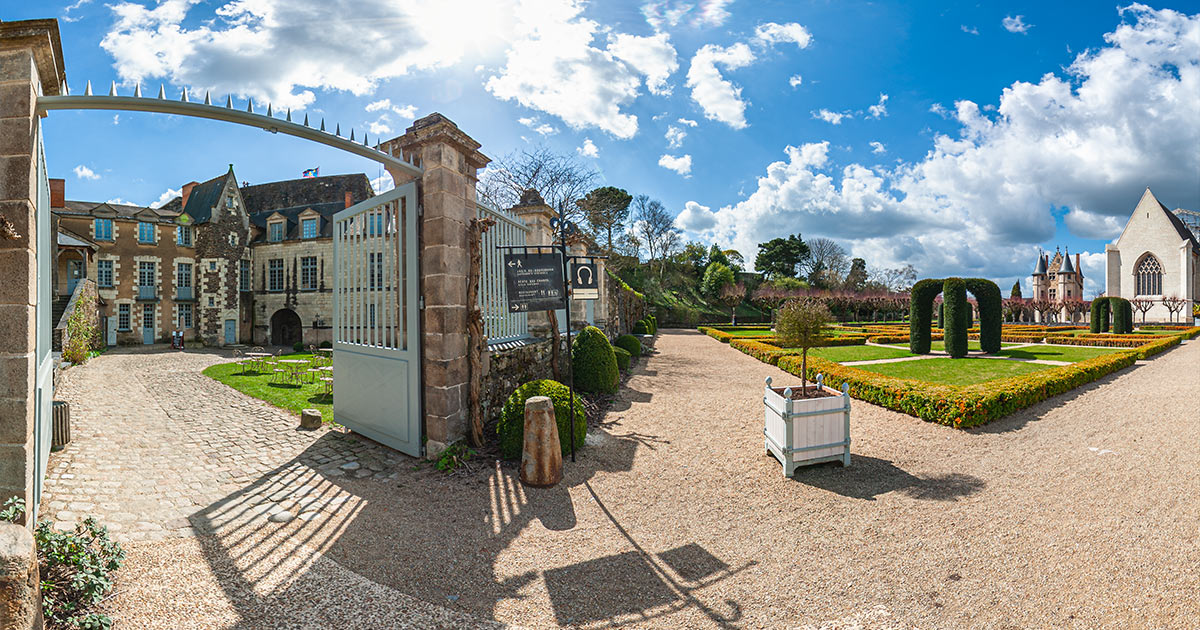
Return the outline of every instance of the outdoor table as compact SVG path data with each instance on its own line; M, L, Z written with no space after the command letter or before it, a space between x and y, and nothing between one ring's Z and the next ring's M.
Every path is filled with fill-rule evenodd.
M290 371L289 377L295 380L300 380L301 375L300 370L301 366L308 366L308 360L298 359L280 359L277 363L284 364Z
M271 356L269 353L259 352L245 352L244 356L253 361L256 367L256 371L261 371L262 365L264 359Z

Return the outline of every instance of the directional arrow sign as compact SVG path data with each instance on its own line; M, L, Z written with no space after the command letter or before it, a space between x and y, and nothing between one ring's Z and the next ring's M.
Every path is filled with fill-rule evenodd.
M586 300L594 300L599 299L598 277L598 270L595 261L583 261L577 260L572 262L571 269L571 295L573 299Z
M506 252L504 259L508 307L511 312L521 312L562 309L565 305L565 295L561 254L555 253L524 253Z

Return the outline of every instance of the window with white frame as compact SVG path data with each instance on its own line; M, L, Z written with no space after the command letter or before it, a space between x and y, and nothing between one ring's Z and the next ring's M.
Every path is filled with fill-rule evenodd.
M113 240L113 222L111 219L103 218L98 218L94 220L94 238L97 240L102 240L109 241Z
M383 287L383 253L368 253L369 259L369 287L373 289L378 289Z
M193 244L192 226L177 226L177 245L182 246L191 247Z
M114 262L111 260L97 260L97 283L99 287L110 288L114 286Z
M312 257L301 257L300 262L300 277L302 290L313 290L317 289L317 260L315 256Z
M279 292L284 290L284 270L283 259L271 259L268 264L268 291L275 292Z
M118 304L118 329L121 331L127 331L131 330L131 306L127 303Z
M177 263L177 275L176 279L177 287L182 288L190 288L192 285L192 280L193 276L192 271L192 264L188 263Z
M193 305L190 303L183 303L178 305L179 310L178 327L182 329L193 328Z
M138 227L138 242L144 244L153 244L155 241L155 227L153 223L145 222L139 222Z
M278 242L283 240L284 234L284 221L274 222L268 224L268 241L273 242Z
M302 220L302 238L307 239L317 238L318 234L318 224L319 222L317 218L307 218Z

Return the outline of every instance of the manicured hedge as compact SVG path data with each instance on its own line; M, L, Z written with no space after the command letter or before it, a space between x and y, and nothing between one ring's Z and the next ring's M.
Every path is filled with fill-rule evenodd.
M879 344L887 344L910 343L910 337L906 335L879 335L868 338L868 342ZM934 333L930 335L931 341L937 341L944 340L944 335L940 333Z
M535 396L547 396L553 401L561 448L564 455L570 451L570 411L569 390L567 386L552 380L546 379L526 383L514 390L505 403L497 426L502 456L508 459L520 458L523 450L524 410L526 399ZM587 427L582 401L575 397L575 445L577 449L584 445Z
M572 348L572 365L575 388L581 391L592 393L611 393L616 391L619 379L617 364L613 349L604 333L594 326L587 326L574 340Z
M811 347L853 346L851 345L865 345L867 341L867 337L855 336L857 337L839 336L823 336L818 343ZM782 345L776 338L758 339L767 343L773 343L782 347L790 347Z
M613 346L613 350L619 372L625 372L629 370L631 363L631 354L623 348L618 346Z
M730 347L734 348L763 362L772 365L776 365L779 359L784 356L798 352L795 350L786 350L781 347L755 340L740 339L736 339L730 342Z
M1173 331L1185 339L1193 339L1200 335L1200 327L1184 326L1143 326L1139 329L1146 330Z
M1098 297L1091 302L1090 309L1090 316L1089 325L1091 333L1100 333L1107 332L1109 328L1109 304L1107 298Z
M638 335L645 335L650 334L647 322L644 320L640 320L634 324L632 331L633 334ZM705 327L701 327L702 332Z
M928 354L930 350L930 329L932 313L933 300L943 289L943 279L923 279L914 284L911 290L909 334L910 351L915 354Z
M729 343L736 336L714 328L702 326L698 328L699 331L724 343ZM638 333L638 329L636 325L633 332L636 334L646 334L644 333ZM638 324L642 324L642 322L638 322Z
M952 277L945 280L943 286L943 295L945 314L944 331L945 349L951 358L961 358L966 356L968 351L967 329L970 327L969 318L970 305L967 301L965 281L960 278Z
M1149 342L1146 337L1126 337L1106 335L1093 337L1065 336L1052 336L1047 338L1047 343L1054 344L1077 346L1123 348L1134 348L1141 349L1146 346L1158 346L1163 343L1168 342L1162 349L1178 344L1183 338L1179 336L1169 335L1158 336L1161 338ZM1155 350L1149 354L1154 354L1162 350Z
M824 374L825 385L837 388L843 383L849 383L852 397L929 421L960 428L982 425L1131 365L1140 357L1139 351L1113 353L1065 366L1056 367L1005 379L999 379L962 388L889 377L814 357L808 359L808 378L815 378L817 374ZM799 375L801 363L798 356L784 356L777 361L778 368Z
M981 349L986 353L995 353L1001 350L1003 321L1002 304L1002 295L998 286L992 281L980 278L969 278L965 280L967 290L975 297L980 313L979 323L980 341ZM968 315L970 310L968 306Z
M631 357L635 359L641 356L642 348L640 340L636 337L632 335L620 335L613 343L614 347L618 347L624 349Z

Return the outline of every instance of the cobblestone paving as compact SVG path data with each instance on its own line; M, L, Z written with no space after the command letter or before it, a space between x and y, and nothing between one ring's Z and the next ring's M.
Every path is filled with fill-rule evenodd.
M412 460L358 436L327 427L314 431L299 431L297 416L240 393L200 374L205 367L227 359L226 353L202 351L177 352L160 347L112 350L82 367L66 369L59 381L55 399L71 402L72 443L51 457L41 512L62 529L87 516L96 516L121 541L155 540L216 530L225 524L260 518L282 523L296 517L307 520L342 508L353 496L328 482L335 477L394 479L396 467Z

